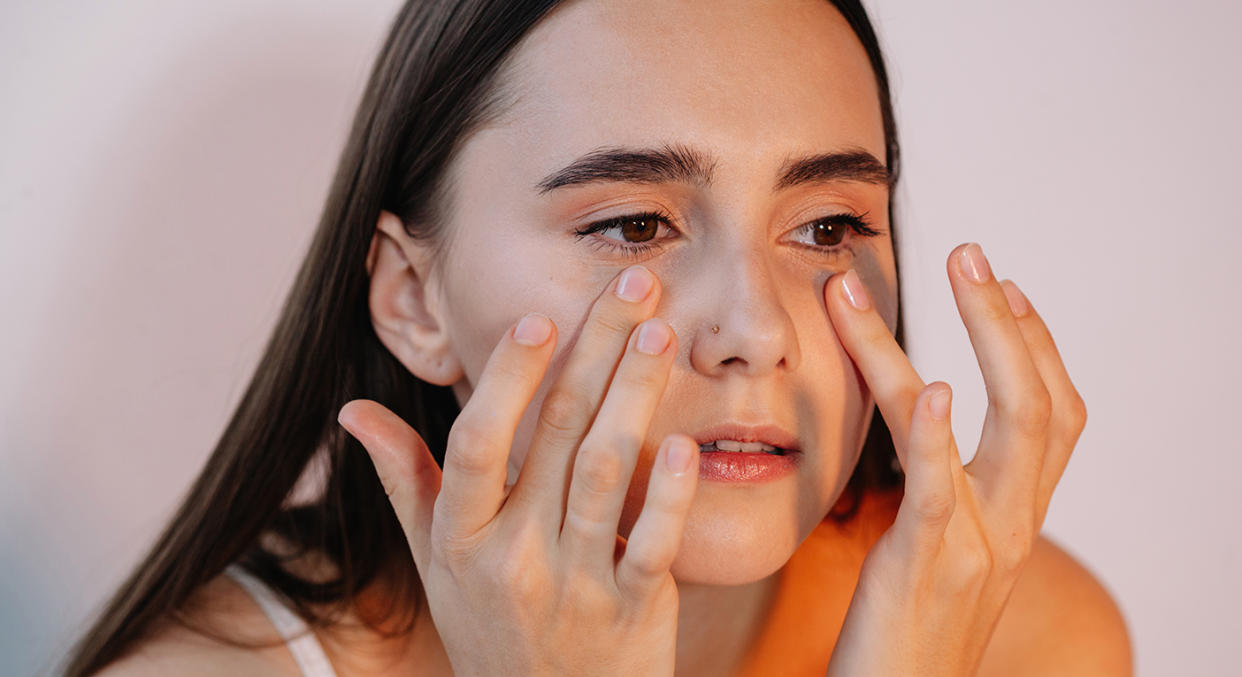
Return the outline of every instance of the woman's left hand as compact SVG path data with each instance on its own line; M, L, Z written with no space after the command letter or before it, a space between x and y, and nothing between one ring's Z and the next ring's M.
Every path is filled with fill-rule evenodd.
M905 494L894 522L869 551L829 665L828 675L974 675L999 618L1041 528L1051 497L1086 421L1085 405L1071 382L1047 328L1012 282L998 283L977 244L956 247L948 259L948 273L959 310L978 359L988 394L988 408L977 453L969 465L962 465L949 422L950 387L942 382L925 385L871 303L855 271L833 277L826 285L825 300L834 327L873 395L889 429L906 476Z

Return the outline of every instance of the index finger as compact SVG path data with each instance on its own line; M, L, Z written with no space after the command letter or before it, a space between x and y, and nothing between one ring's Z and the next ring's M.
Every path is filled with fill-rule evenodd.
M916 402L925 385L884 321L874 307L862 281L852 267L843 274L833 275L825 285L824 295L826 307L837 334L873 395L883 417L891 432L899 460L905 469L910 425Z

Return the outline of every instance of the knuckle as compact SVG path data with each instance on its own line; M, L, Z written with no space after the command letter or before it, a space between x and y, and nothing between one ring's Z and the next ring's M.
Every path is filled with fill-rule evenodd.
M477 475L484 474L489 470L491 465L489 456L487 452L488 440L487 436L474 427L469 425L463 426L454 426L450 431L447 447L448 451L445 456L445 464L451 466L454 470L467 475Z
M608 617L615 614L619 606L616 594L599 578L582 569L577 569L567 574L563 587L564 593L563 597L573 600L573 605L586 616L593 617Z
M487 584L494 585L499 593L510 599L531 600L540 595L547 593L547 561L542 548L542 541L536 537L535 530L530 528L520 528L511 533L490 552L489 562L486 568L489 575Z
M666 486L661 489L649 488L642 511L645 514L649 513L662 518L676 517L687 511L693 499L693 492L682 490L670 490L670 487Z
M935 525L944 525L949 521L955 510L955 495L945 492L934 492L922 498L916 505L916 513L921 521Z
M467 413L461 413L450 429L447 441L447 447L452 448L460 446L472 448L482 446L485 442L485 434L478 421Z
M609 494L616 490L622 479L623 469L620 457L609 450L596 447L584 447L579 452L575 467L575 475L582 488L592 495L602 495Z
M983 543L964 549L959 559L962 577L966 581L979 581L990 576L994 565L992 554Z
M1013 313L1002 291L997 298L989 298L987 302L983 304L982 314L987 322L999 322L1012 319Z
M562 533L571 533L580 537L592 537L602 530L609 528L599 520L591 517L574 506L570 506L566 511L563 521Z
M868 322L862 333L864 337L864 343L877 346L882 346L895 340L892 334L885 323L881 321Z
M606 335L618 337L622 339L627 338L637 325L636 321L624 313L621 309L609 303L598 307L592 321L597 330Z
M649 363L648 365L629 365L628 369L623 368L620 378L627 391L646 391L658 388L663 379L661 373L654 369Z
M1007 536L993 558L996 571L1008 575L1015 575L1022 569L1031 554L1032 546L1032 538L1027 529L1016 529Z
M490 468L489 457L483 452L482 448L477 447L458 447L445 456L445 464L454 471L460 474L473 477L487 474Z
M1046 388L1041 385L1011 399L1002 399L999 405L1003 415L1021 433L1034 436L1044 433L1047 429L1051 420L1052 410L1051 398Z
M1077 391L1073 391L1066 406L1067 416L1072 427L1077 431L1084 429L1087 419L1087 411L1085 402L1081 396Z
M558 389L548 394L540 411L538 421L539 425L557 437L573 438L586 428L587 418L592 408L588 398L570 389Z
M504 384L504 390L525 389L535 386L535 379L529 367L533 360L528 358L527 360L501 360L491 368L491 376ZM527 357L524 353L521 357Z
M479 548L478 541L474 538L445 532L436 525L433 525L432 542L432 557L451 571L457 571L468 565L476 559Z
M647 580L663 576L668 570L668 559L665 553L652 548L636 548L631 551L626 551L632 571L639 577Z
M522 549L510 549L492 565L492 580L498 589L502 591L506 597L522 600L532 600L547 592L538 566L526 556Z

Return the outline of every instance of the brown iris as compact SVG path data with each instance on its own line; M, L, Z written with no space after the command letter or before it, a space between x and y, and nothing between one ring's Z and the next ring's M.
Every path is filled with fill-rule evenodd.
M827 246L835 246L841 242L845 234L846 226L839 224L828 222L818 222L813 227L813 240L816 245Z
M621 234L627 242L643 242L651 240L656 235L659 226L659 222L656 218L648 216L643 217L627 218L620 225Z

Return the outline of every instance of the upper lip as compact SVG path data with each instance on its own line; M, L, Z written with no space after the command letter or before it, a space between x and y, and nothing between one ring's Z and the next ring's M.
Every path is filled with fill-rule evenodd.
M732 440L740 442L757 442L788 451L800 451L800 444L795 436L779 426L769 424L759 425L749 425L738 423L724 423L713 426L694 434L694 438L700 446L719 440Z

